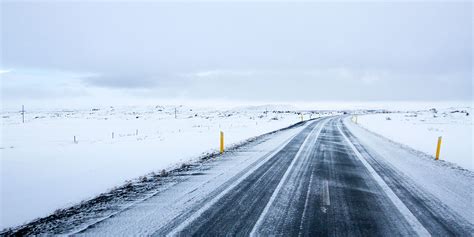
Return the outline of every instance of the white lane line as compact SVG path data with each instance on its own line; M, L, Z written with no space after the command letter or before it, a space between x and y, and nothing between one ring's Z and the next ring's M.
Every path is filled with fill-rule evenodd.
M287 169L284 175L280 181L277 187L272 194L271 198L270 199L264 209L249 235L252 236L257 236L256 232L260 227L263 223L263 221L275 199L288 177L292 169L292 168L296 162L301 157L301 155L304 151L306 156L310 151L304 148L306 148L307 144L314 133L315 134L315 139L317 139L322 129L327 122L329 120L325 120L316 126L306 138L292 161L290 165ZM319 126L319 130L315 133L314 132L317 126Z
M207 210L226 194L235 187L239 184L252 173L264 164L279 152L287 145L302 131L312 123L308 123L301 131L292 136L273 152L255 166L250 168L248 171L224 190L213 198L197 211L195 212L178 226L171 231L165 236L176 236L180 232L184 230L188 225L198 218ZM319 121L314 121L317 122Z
M339 131L345 139L347 143L353 151L357 157L359 159L382 189L404 217L413 229L417 234L419 236L431 236L429 232L426 229L413 214L386 183L381 177L365 159L356 148L348 138L343 132L340 127L338 122L337 127Z
M309 207L309 202L313 180L314 169L313 167L311 174L308 186L308 188L305 201L304 207L301 219L300 225L299 232L298 236L301 236L302 234L304 219L307 211L308 205Z
M328 184L328 180L324 180L323 182L323 186L322 199L323 205L328 206L330 206L330 200Z

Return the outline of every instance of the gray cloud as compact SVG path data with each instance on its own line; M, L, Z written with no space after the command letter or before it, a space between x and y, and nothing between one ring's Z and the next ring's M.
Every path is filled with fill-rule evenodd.
M88 85L101 87L112 88L121 88L121 89L125 88L134 89L153 88L157 86L159 80L151 76L140 74L129 75L125 74L107 74L105 75L95 75L87 77L82 78L83 82Z
M369 3L285 2L258 3L244 2L221 3L217 2L82 2L23 2L1 1L1 45L2 69L17 68L35 68L95 74L81 79L86 86L116 89L131 89L134 96L140 90L169 97L184 96L190 99L215 98L262 100L384 100L388 99L439 100L442 93L442 99L472 99L472 2Z

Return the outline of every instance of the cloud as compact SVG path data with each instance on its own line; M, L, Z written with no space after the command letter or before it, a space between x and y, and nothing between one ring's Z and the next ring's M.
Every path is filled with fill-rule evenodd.
M377 82L381 80L383 80L382 79L381 75L374 73L366 73L362 75L361 78L360 78L363 83L368 84L372 84Z
M45 73L35 72L38 80L23 80L34 91L46 90L44 96L51 90L72 83L86 94L93 95L97 90L136 95L178 97L187 97L191 100L212 97L216 98L264 100L310 100L439 99L432 91L443 91L443 99L472 99L472 3L455 3L439 2L413 3L405 2L401 4L361 2L354 3L304 2L295 3L273 2L264 3L246 2L221 3L215 2L192 3L184 2L84 2L76 1L65 3L51 1L29 2L2 2L0 35L1 33L2 68L40 68L52 77L59 76L52 71L65 71L77 73L79 78L64 76L54 84ZM15 90L9 85L9 96L21 98L35 93L24 90ZM48 94L61 97L60 91ZM2 77L13 73L1 73Z
M317 80L322 83L332 80L369 84L373 84L393 76L391 72L378 69L377 70L369 69L334 67L327 68L291 69L258 70L258 69L237 70L233 69L220 69L201 71L183 74L187 78L191 78L197 80L203 79L212 80L212 79L227 80L237 78L244 81L249 79L253 80L264 79L271 79L276 80L279 78L297 78L301 81L308 80Z
M32 99L54 98L77 97L85 96L88 94L87 89L82 83L80 78L84 75L67 72L59 71L27 70L17 69L8 73L3 73L1 79L1 85L2 97L5 99L23 99L27 98Z
M132 89L153 88L159 85L159 80L151 76L144 74L129 74L123 73L125 74L115 74L95 75L87 77L82 78L82 81L86 84L90 86L102 87L116 89L118 88L123 89L123 88Z

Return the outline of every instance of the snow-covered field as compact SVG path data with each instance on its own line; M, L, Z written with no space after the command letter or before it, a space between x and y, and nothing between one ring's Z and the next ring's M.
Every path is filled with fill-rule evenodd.
M474 170L473 145L473 116L471 107L458 107L452 108L406 112L382 114L374 114L358 116L358 123L369 130L381 135L394 141L408 146L412 148L423 152L429 155L435 156L438 137L442 135L442 143L440 153L440 159L446 161L454 163L466 169Z
M86 109L27 111L24 124L19 111L1 112L0 161L0 211L0 229L21 224L37 217L48 215L57 209L67 207L123 184L127 180L135 179L148 173L173 168L197 158L204 154L217 151L219 144L219 131L224 131L226 147L252 137L282 128L301 121L301 117L290 107L245 107L228 110L180 106L148 106L130 107L102 107ZM473 170L473 120L471 107L455 107L436 111L422 110L407 112L358 115L358 123L369 130L412 148L434 156L438 136L442 136L441 159L454 163L467 169ZM327 114L312 114L313 119ZM310 119L309 114L305 114L304 119Z
M216 151L219 145L219 131L225 132L225 146L299 122L302 118L294 112L277 112L268 107L268 112L261 108L243 108L231 110L220 110L167 106L153 106L151 107L107 107L84 110L27 112L24 124L18 112L2 112L1 116L2 128L0 141L1 163L1 205L0 228L17 225L48 214L59 208L63 208L95 196L125 182L150 172L158 172L162 169L168 169L197 158L204 153ZM312 115L313 119L320 115ZM77 143L73 142L75 135Z

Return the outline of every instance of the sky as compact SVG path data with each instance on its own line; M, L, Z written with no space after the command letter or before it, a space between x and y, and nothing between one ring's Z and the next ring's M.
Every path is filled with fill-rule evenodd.
M472 2L425 1L411 2L306 2L195 1L19 1L1 0L0 78L3 107L17 107L22 104L35 105L76 106L93 104L174 103L296 103L316 101L472 101L473 83Z

